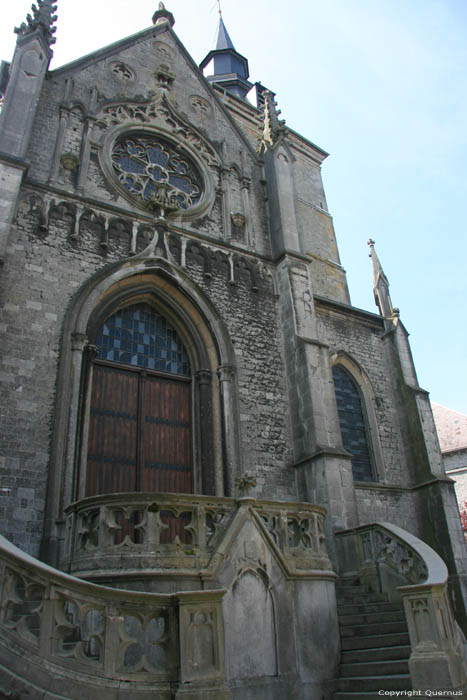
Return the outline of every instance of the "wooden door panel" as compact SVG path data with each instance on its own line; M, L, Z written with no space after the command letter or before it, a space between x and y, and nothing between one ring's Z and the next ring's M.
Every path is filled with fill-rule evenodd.
M137 456L138 376L134 373L96 364L93 368L93 379L90 414L88 445L88 458L86 484L86 495L132 491L136 490Z
M193 475L191 438L191 387L190 383L150 376L145 379L142 417L143 423L143 458L142 489L145 491L193 493Z

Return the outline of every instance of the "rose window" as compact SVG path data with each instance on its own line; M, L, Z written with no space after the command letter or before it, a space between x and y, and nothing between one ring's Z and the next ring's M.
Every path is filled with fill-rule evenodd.
M149 206L153 203L170 202L170 208L186 210L191 208L199 202L203 193L201 176L195 164L174 146L164 139L155 135L142 135L138 134L124 137L117 141L112 152L112 164L119 181L128 193L137 197Z

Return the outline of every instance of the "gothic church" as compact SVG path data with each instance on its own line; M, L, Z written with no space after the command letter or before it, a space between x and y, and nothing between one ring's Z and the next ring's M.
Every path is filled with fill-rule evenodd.
M174 15L160 3L149 28L60 68L50 66L56 21L54 0L39 0L17 31L15 56L1 65L0 168L0 417L0 697L27 699L178 700L371 700L382 689L461 689L465 682L466 551L452 481L445 475L427 393L418 384L406 330L390 300L388 282L370 240L378 314L352 307L320 175L326 152L280 120L273 91L249 81L248 60L237 52L221 18L215 47L198 67L174 33Z

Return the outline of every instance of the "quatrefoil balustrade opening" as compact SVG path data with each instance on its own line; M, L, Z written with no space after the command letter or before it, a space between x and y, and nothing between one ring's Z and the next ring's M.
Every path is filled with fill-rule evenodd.
M161 207L167 213L180 210L187 211L199 204L203 195L203 182L199 170L191 158L179 148L162 137L155 134L132 133L120 137L112 148L112 164L114 172L120 183L129 195L146 208L154 210Z

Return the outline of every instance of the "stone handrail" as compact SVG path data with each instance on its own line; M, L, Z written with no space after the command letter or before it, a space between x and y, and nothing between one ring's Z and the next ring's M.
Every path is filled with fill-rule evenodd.
M104 688L114 688L131 681L131 698L148 698L148 682L153 696L170 699L174 686L188 684L192 690L197 687L212 689L201 692L200 697L224 698L226 692L224 670L222 616L221 603L225 590L216 590L157 594L115 589L86 582L56 570L27 555L0 535L0 667L2 671L2 691L17 697L36 697L39 688L48 697L47 691L69 698L98 697ZM212 645L202 666L196 663L196 649L200 638Z
M337 533L336 540L338 548L342 576L356 576L372 590L386 592L390 599L402 598L409 631L410 641L412 649L409 664L413 687L417 689L455 690L464 688L467 678L467 647L465 638L454 617L448 593L448 570L443 560L431 547L410 533L390 523L371 524Z
M330 568L327 552L324 531L325 509L311 504L256 500L252 498L237 499L197 495L128 493L89 497L72 504L66 509L67 527L66 557L61 567L83 577L105 577L105 572L128 569L158 571L183 570L187 575L202 571L209 565L242 509L250 508L283 557L293 561L294 568Z

